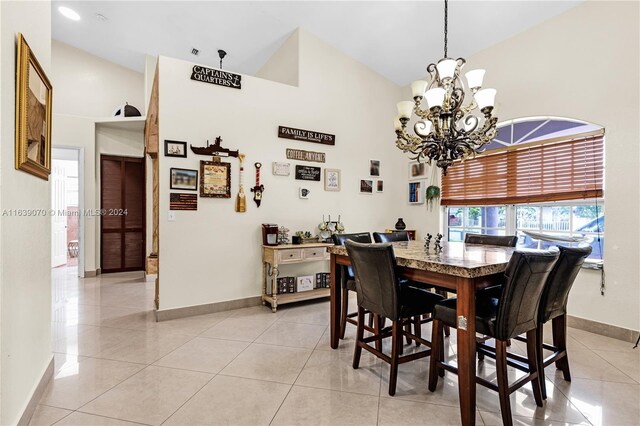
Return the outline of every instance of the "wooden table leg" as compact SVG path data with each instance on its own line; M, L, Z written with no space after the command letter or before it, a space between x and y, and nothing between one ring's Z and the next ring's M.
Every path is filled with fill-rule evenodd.
M330 260L330 338L331 336L330 344L331 348L335 349L338 348L340 331L341 294L340 288L341 278L341 267L336 262L336 255L331 253Z
M459 395L462 425L474 425L476 416L476 382L475 384L476 370L475 353L476 349L475 328L475 284L473 278L467 278L457 277L457 348L458 370Z

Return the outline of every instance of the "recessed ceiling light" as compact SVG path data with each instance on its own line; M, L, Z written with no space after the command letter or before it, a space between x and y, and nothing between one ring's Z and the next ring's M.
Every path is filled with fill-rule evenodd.
M62 15L71 20L76 21L80 20L81 18L79 14L73 10L67 7L62 6L58 8L58 10Z
M101 21L107 21L108 18L105 16L99 13L96 13L95 17L97 17L95 18Z

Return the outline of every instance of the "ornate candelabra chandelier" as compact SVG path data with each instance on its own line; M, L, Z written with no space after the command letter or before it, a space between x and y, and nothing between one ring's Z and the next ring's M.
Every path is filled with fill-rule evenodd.
M413 101L402 101L397 104L398 114L394 121L397 138L396 145L401 151L413 154L412 159L430 163L435 162L445 175L454 160L467 158L482 151L482 147L495 138L497 118L492 115L496 90L491 88L481 89L485 70L481 69L471 70L465 74L467 82L467 93L461 78L460 73L466 62L464 58L452 59L447 55L448 23L448 0L444 1L444 57L436 64L431 64L427 67L428 79L415 81L411 85ZM412 135L407 130L407 126L413 114L417 116ZM470 90L471 100L465 104L465 98ZM423 101L426 101L426 109L422 109Z

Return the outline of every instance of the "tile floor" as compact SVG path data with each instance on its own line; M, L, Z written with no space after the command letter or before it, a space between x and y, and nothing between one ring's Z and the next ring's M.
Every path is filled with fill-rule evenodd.
M427 390L428 360L422 360L400 366L397 395L391 399L387 394L388 366L365 352L359 370L352 370L353 326L337 351L329 348L328 301L302 305L284 306L275 314L262 306L159 323L153 321L153 281L143 281L140 274L103 275L97 278L77 279L74 268L53 269L55 378L47 389L30 425L196 425L221 424L234 425L353 424L379 425L459 424L456 377L449 373L433 394ZM640 351L632 349L631 344L570 328L569 347L573 381L569 384L550 366L546 372L549 397L544 407L536 408L529 385L511 395L515 424L564 424L631 425L640 423ZM501 421L497 394L478 386L477 424L500 425ZM488 378L495 377L493 361L488 359L479 364L478 371ZM455 336L450 336L447 350L448 360L455 361ZM523 353L525 347L514 341L513 350ZM425 326L423 334L429 336L431 331Z

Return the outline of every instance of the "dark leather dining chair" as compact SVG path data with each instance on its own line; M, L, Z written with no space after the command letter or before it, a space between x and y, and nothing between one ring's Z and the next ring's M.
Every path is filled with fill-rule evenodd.
M476 314L475 323L476 331L495 339L495 350L497 385L483 378L476 377L476 383L498 391L503 423L507 425L512 425L512 419L509 395L531 380L536 405L543 406L541 383L543 374L538 368L536 338L536 331L538 324L540 302L547 279L559 256L558 251L515 251L512 256L505 272L506 282L501 286L493 287L494 291L478 292L476 296ZM456 373L457 369L444 363L440 349L443 343L443 324L453 327L457 326L456 297L438 303L433 311L432 354L429 375L429 391L435 391L439 375L443 369ZM527 333L527 354L526 363L515 363L507 359L518 357L507 353L507 340L523 334ZM507 374L507 363L528 374L509 385Z
M516 247L518 239L518 236L501 236L497 235L475 234L465 234L465 243L471 244L488 245L511 247Z
M373 238L376 243L397 242L410 241L409 235L407 231L395 231L393 232L387 232L383 233L377 232L373 232Z
M351 266L341 266L342 270L340 287L342 292L342 308L340 324L340 338L344 340L347 322L357 326L357 321L352 318L357 317L357 312L348 313L348 309L349 291L356 292L355 276ZM349 240L364 243L372 243L370 232L363 232L361 233L339 234L333 234L332 238L335 245L344 245L345 242Z
M395 395L399 364L425 357L431 354L431 342L418 337L402 328L413 317L431 313L436 303L444 299L441 296L423 289L401 283L398 277L396 260L391 243L373 244L362 244L346 240L345 244L355 272L358 306L358 327L352 368L358 369L362 350L363 348L390 364L389 395ZM364 337L364 311L372 312L381 317L391 320L392 326L376 328L374 336ZM401 356L404 336L418 341L430 349ZM382 340L391 336L391 356L382 353ZM370 342L377 342L376 347L369 346Z

